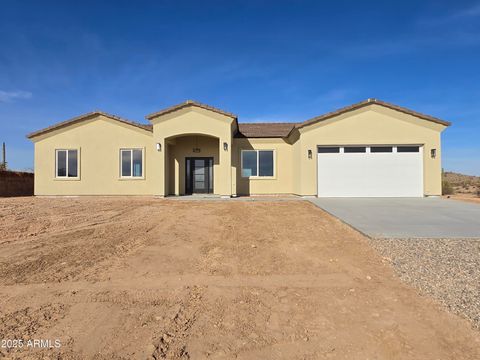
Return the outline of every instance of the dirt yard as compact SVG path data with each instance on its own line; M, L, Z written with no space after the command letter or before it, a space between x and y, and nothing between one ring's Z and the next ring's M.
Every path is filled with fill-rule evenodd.
M99 359L349 359L480 359L480 333L472 329L466 320L449 313L434 301L419 295L395 276L387 260L379 256L361 235L306 201L194 201L130 198L19 198L0 200L0 341L0 358ZM43 349L28 342L34 340L51 340L53 349ZM11 348L13 339L23 339L23 348Z
M450 195L452 196L448 196L448 198L455 200L463 201L480 204L480 197L478 197L474 195Z

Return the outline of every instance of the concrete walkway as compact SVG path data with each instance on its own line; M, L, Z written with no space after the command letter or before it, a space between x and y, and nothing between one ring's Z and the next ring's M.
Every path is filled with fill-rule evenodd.
M440 198L316 198L309 200L316 205L367 235L373 237L400 238L480 238L480 204L476 204Z
M171 200L182 201L259 201L264 202L287 201L305 201L308 199L293 195L265 196L260 195L250 196L227 197L223 197L219 195L205 194L195 194L193 195L169 196L165 199Z

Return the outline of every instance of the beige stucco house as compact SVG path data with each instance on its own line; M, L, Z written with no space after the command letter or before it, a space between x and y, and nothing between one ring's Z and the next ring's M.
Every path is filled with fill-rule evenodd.
M375 99L367 100L300 123L240 123L236 115L193 101L188 101L147 116L150 125L139 124L99 111L86 114L29 134L35 149L35 195L146 195L159 196L210 193L228 197L240 195L267 194L294 194L302 196L349 197L417 197L441 194L441 133L451 123Z

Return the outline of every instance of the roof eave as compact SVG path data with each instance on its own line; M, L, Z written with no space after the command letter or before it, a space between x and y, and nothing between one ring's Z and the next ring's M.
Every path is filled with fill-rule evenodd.
M266 138L264 139L273 138L280 138L284 139L288 138L288 134L287 136L282 135L274 136L247 136L245 135L241 136L237 136L237 135L233 137L236 138Z
M148 115L144 117L150 121L154 118L174 112L183 109L183 108L193 106L205 109L206 110L212 111L231 118L237 121L237 115L219 109L212 106L195 101L191 100L184 101L186 102L178 104Z
M319 116L313 118L305 121L295 126L295 128L300 129L318 122L332 118L343 114L352 111L359 109L363 107L373 105L375 104L414 116L425 120L440 124L447 127L451 125L451 122L439 119L432 116L420 113L409 109L373 98L368 99L360 102Z
M136 123L102 111L97 111L86 113L81 115L65 121L61 122L40 130L32 132L26 135L27 139L32 139L39 136L46 134L53 131L67 127L89 118L95 116L101 115L106 117L120 122L129 125L136 127L149 132L152 132L152 129L149 129L147 125Z

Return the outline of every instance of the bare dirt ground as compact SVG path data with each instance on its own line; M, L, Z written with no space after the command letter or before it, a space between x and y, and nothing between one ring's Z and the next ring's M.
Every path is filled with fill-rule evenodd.
M181 201L133 198L20 198L16 199L0 199L0 339L59 339L62 347L51 349L27 347L14 349L0 348L0 358L99 359L330 359L480 359L480 333L472 329L468 321L448 312L436 302L420 295L396 277L387 261L378 255L361 235L308 202Z
M457 194L448 196L449 199L457 200L461 201L465 201L467 202L480 204L480 197L478 197L475 195L464 195L466 194L460 195L455 195Z

